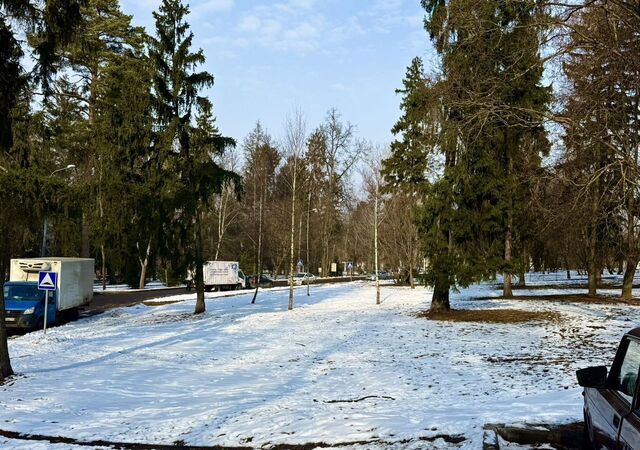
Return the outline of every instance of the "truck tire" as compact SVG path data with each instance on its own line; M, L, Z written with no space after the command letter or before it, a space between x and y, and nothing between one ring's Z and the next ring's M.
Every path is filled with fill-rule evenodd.
M65 316L65 320L68 321L73 321L78 320L79 316L79 308L75 307L68 310L66 315Z

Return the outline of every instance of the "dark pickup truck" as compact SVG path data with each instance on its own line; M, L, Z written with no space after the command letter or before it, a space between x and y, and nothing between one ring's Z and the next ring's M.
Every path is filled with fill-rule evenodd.
M619 450L640 450L640 392L638 388L640 364L640 328L636 328L625 334L621 341L609 373L604 365L578 370L577 375L579 385L584 387L584 414L585 442L589 444L587 448Z

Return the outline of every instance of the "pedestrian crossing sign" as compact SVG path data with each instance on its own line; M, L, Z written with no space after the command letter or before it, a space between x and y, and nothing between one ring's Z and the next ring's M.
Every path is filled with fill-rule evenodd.
M57 273L48 271L40 271L38 274L38 289L46 291L55 291L57 284Z

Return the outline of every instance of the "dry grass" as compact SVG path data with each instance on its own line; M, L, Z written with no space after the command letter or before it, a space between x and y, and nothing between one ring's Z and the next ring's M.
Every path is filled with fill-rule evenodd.
M181 302L181 300L168 300L164 301L153 301L149 302L145 301L141 302L143 305L148 306L153 306L151 307L173 304Z
M631 300L624 300L617 296L604 295L602 294L592 296L585 294L551 294L547 295L518 295L511 297L479 297L480 300L492 300L501 299L527 301L542 301L565 302L587 303L598 304L623 304L635 306L640 306L640 298L635 298Z
M474 322L504 324L513 324L537 321L559 321L562 317L560 313L551 311L529 311L513 309L478 309L476 310L452 310L445 312L440 312L434 313L429 311L418 314L418 317L426 318L431 320L457 322Z

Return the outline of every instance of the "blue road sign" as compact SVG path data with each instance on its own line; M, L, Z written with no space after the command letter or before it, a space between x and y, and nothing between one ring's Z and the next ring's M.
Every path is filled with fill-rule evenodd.
M303 260L301 259L299 259L297 263L297 266L301 267L305 264L303 264Z
M351 270L353 268L353 264L352 262L348 262L347 267L348 270Z
M38 289L46 291L55 291L57 284L57 273L48 271L40 271L38 274Z

